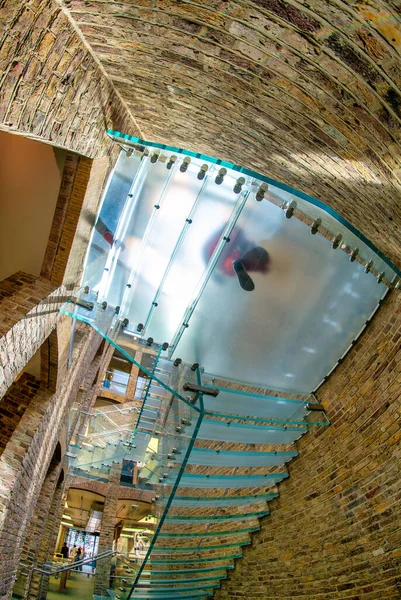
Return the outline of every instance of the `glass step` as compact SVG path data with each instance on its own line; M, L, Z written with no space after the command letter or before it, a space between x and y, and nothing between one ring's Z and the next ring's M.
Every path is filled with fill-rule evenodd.
M230 564L220 567L209 567L193 569L178 569L170 570L159 570L143 571L141 577L148 576L152 575L165 576L171 575L172 576L184 574L196 574L200 572L208 572L221 571L223 576L225 574L225 570L234 568L234 564Z
M174 533L160 531L158 539L165 538L197 538L214 537L236 535L257 531L261 528L258 525L257 527L243 528L235 530L221 531L216 531L210 532L208 531L188 533Z
M212 507L220 507L235 506L257 504L263 503L278 497L278 493L272 493L270 494L257 494L253 496L232 496L202 497L180 496L175 496L172 503L172 506L177 507L197 507L201 508Z
M260 511L242 514L240 513L214 516L216 515L209 516L191 515L187 516L183 515L184 516L167 515L165 522L167 525L171 523L172 524L180 523L184 524L190 524L199 522L202 523L209 523L217 521L225 521L229 522L234 521L240 521L254 519L258 519L263 517L269 514L269 511Z
M288 477L288 473L284 472L276 474L235 476L205 475L183 474L179 483L180 487L197 488L230 488L253 487L268 487L274 485Z
M163 579L149 578L149 580L139 578L139 585L144 585L147 583L152 586L159 585L167 584L180 585L197 584L205 582L213 582L214 585L219 585L219 580L226 579L227 575L223 575L220 577L216 578L216 576L208 577L198 577L178 579L172 579L174 578L167 579Z
M251 418L259 417L265 419L269 418L290 421L303 422L308 413L307 406L308 402L313 402L313 397L306 401L258 394L216 386L211 383L206 382L204 377L202 377L202 383L205 387L216 388L219 390L219 395L215 398L204 394L204 402L205 410L220 413L230 413L238 415L247 415Z
M308 431L306 427L280 427L249 425L234 423L227 421L217 421L204 418L199 431L198 439L233 442L260 444L292 444Z
M204 563L217 562L221 562L226 563L234 559L241 558L243 553L237 552L227 555L210 557L208 558L190 558L183 560L177 560L174 556L173 563L175 565L182 565ZM172 565L172 559L156 559L152 557L151 560L152 565ZM224 563L224 568L228 568Z
M159 546L158 541L156 541L153 551L155 556L162 554L188 553L190 554L196 552L203 552L224 549L238 548L238 549L242 546L247 545L251 543L250 541L232 543L215 545L200 546L176 547L177 548Z
M248 452L217 450L212 450L200 448L193 448L187 464L210 466L229 466L238 467L243 466L252 467L275 466L281 466L288 462L298 455L297 451L279 452ZM178 461L182 460L182 456L177 456L176 459Z

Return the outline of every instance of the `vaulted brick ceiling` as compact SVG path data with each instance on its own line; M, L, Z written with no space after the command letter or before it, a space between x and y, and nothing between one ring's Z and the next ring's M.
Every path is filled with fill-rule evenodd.
M400 266L401 262L401 61L400 1L372 1L312 0L304 2L278 0L230 1L204 0L65 0L64 4L133 116L138 130L128 132L146 139L181 146L230 160L286 182L323 200L351 221Z

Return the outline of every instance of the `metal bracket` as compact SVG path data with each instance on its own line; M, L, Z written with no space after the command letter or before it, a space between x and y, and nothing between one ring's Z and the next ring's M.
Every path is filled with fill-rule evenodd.
M193 392L199 394L197 393L202 393L205 395L214 396L212 397L217 397L220 391L216 388L211 388L195 384L191 382L186 382L183 386L183 390Z
M91 310L94 308L94 304L93 302L89 302L74 296L70 298L71 301L77 305L85 308L89 310Z
M306 410L314 411L318 411L325 412L325 410L321 404L316 403L308 403L306 407L308 409Z

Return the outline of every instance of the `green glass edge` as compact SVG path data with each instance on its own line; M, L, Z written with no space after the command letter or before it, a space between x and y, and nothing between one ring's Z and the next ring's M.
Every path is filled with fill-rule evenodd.
M187 516L167 516L167 521L186 521L190 523L200 521L202 522L207 521L223 521L242 520L254 518L261 518L268 515L270 511L258 511L260 512L255 512L243 514L239 513L233 515L221 516Z
M193 573L204 572L225 571L225 570L234 568L234 564L224 566L220 567L208 567L197 569L180 569L171 571L166 569L164 570L159 570L143 571L142 575L149 574L165 575L168 574L172 575ZM125 577L123 574L119 577Z
M205 416L211 416L225 418L229 420L233 420L250 421L257 423L273 423L285 425L288 424L294 425L311 426L328 426L330 423L327 421L321 422L305 421L283 420L271 418L267 418L253 417L248 415L244 416L244 415L233 414L214 412L216 411L205 410Z
M219 581L227 578L227 574L219 578L217 575L209 577L198 577L183 579L149 579L145 580L151 584L168 584L170 583L179 585L181 584L196 583L212 581L218 584Z
M287 472L282 472L280 473L269 474L261 475L263 474L255 475L217 475L195 474L185 474L185 477L188 481L193 478L204 478L210 481L216 480L217 481L224 481L227 479L231 479L247 477L251 483L254 478L263 477L267 479L273 479L279 477L285 478L289 476ZM217 485L214 487L223 487ZM185 487L185 484L182 485Z
M238 496L210 497L188 496L177 496L176 499L183 500L189 500L193 501L197 500L205 502L214 502L219 499L221 500L226 499L236 500L237 499L241 500L245 499L250 500L254 500L255 504L260 502L270 500L278 497L278 494L258 494L260 495L248 496ZM184 508L182 507L176 507L179 508Z
M239 547L250 544L252 542L248 541L242 542L243 541L235 543L229 544L223 544L208 546L180 547L182 548L159 547L155 547L155 550L160 554L165 553L170 554L170 553L174 554L175 552L182 553L191 553L203 551L217 550L218 549Z
M195 590L191 587L185 588L187 587L176 589L169 587L165 588L146 589L146 593L152 594L163 593L168 593L172 591L175 592L175 591L179 592L188 591L196 591L197 589L196 587ZM203 586L199 586L198 591L203 590L209 589L213 589L220 586L220 582L216 584L207 584ZM140 587L138 591L141 591Z
M251 528L244 528L233 531L234 530L222 531L185 533L163 533L159 534L159 538L188 538L197 537L201 538L208 537L214 537L232 535L239 535L243 533L248 533L257 531L261 528L256 526Z
M226 555L209 558L202 558L183 560L174 560L174 564L196 564L206 562L212 562L229 561L233 559L242 558L243 554L241 553L236 553L231 555ZM161 559L152 559L152 564L162 564L171 565L171 560Z

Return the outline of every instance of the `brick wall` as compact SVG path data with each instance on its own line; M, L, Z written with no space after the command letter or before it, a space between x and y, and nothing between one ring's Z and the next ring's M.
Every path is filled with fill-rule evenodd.
M331 427L307 435L297 443L300 456L289 465L290 478L280 484L280 497L269 504L272 515L262 520L262 530L253 536L252 547L245 550L243 560L238 561L236 569L215 596L218 600L238 598L288 599L293 598L375 600L379 598L394 599L401 597L401 531L399 526L401 433L399 423L401 408L401 297L394 292L388 299L360 340L317 395L332 423Z
M188 0L155 2L151 0L112 0L105 2L90 0L70 0L66 6L134 117L142 138L210 154L259 171L313 195L336 209L401 264L400 190L401 162L401 26L398 18L399 4L386 0L335 2L328 0L260 0L244 1Z
M1 51L2 87L0 102L1 127L36 137L92 157L106 154L110 147L103 130L109 127L148 139L211 154L253 168L320 198L354 223L384 251L401 265L400 189L401 165L400 27L391 0L334 4L328 0L306 3L282 0L263 0L226 2L181 0L155 4L153 0L97 2L93 0L73 0L63 3L55 0L3 1L1 5L4 28Z
M31 374L24 373L18 381L11 386L9 390L0 403L0 456L25 412L31 401L39 389L40 383Z
M56 325L59 315L58 310L66 298L63 288L55 289L54 285L40 277L30 275L22 272L18 273L0 282L0 398L2 397L15 378L44 342Z
M42 267L41 275L56 285L64 285L69 288L73 288L81 277L84 260L91 232L95 219L103 187L108 174L116 157L116 147L109 155L101 159L93 160L68 153L66 159L60 190L48 243Z
M7 597L11 592L14 578L28 526L31 520L38 496L58 440L63 437L62 432L66 422L69 410L76 397L80 385L86 373L87 367L93 359L101 340L97 332L91 331L87 337L82 349L80 359L72 365L57 393L53 394L47 390L39 389L14 431L0 458L0 581L0 595Z
M58 481L53 497L47 517L45 528L38 556L38 564L44 564L52 557L55 550L59 531L61 518L64 511L68 493L70 475L64 476L65 468L62 472L63 479ZM49 582L49 576L44 575L41 577L35 577L35 585L38 581L39 593L34 590L35 597L41 600L45 600L47 594Z
M39 493L34 511L28 529L21 555L21 562L27 565L31 568L38 566L41 561L40 550L46 529L46 525L58 481L59 481L62 466L61 462L51 461L49 468ZM25 585L25 593L30 592L30 597L35 598L37 595L40 579L39 573L34 572L31 578L27 578Z
M91 157L105 155L110 145L104 129L108 126L135 130L134 123L101 67L91 54L57 0L1 0L0 5L0 19L2 26L0 64L0 127L5 130L24 134Z

